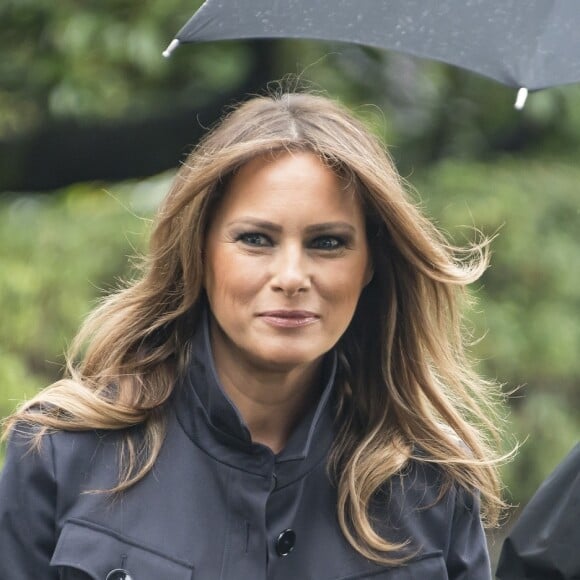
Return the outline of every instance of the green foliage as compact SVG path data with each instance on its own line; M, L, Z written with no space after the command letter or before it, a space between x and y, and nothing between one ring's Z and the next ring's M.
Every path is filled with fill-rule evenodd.
M478 355L484 360L487 371L515 384L526 383L535 386L557 381L564 388L572 388L580 382L580 327L577 323L580 312L580 290L577 282L580 269L580 254L578 250L580 218L580 192L576 185L580 179L580 169L575 166L542 159L505 159L492 164L451 161L437 165L414 180L432 212L443 228L450 232L457 243L464 243L472 233L465 225L477 227L489 236L498 234L493 242L491 266L483 278L483 286L479 292L482 302L477 326L489 328L489 334L477 346Z
M75 186L51 196L22 196L0 202L0 302L2 306L2 324L0 330L0 416L6 416L21 401L60 376L64 359L63 354L84 317L99 298L114 287L116 278L131 276L132 267L131 256L137 256L145 245L148 220L142 217L149 215L160 191L166 189L167 177L162 176L142 184L115 186L110 193L97 186Z
M580 429L580 414L578 407L574 407L568 397L558 389L558 385L552 385L552 390L538 391L522 398L516 412L513 413L510 429L517 433L522 444L516 461L507 465L504 471L504 481L512 501L521 504L528 500L540 484L564 457L578 440Z
M200 4L202 0L148 0L144 2L117 0L84 3L81 10L76 2L66 1L57 2L18 0L6 0L0 6L0 50L3 56L0 60L0 136L24 132L41 125L51 118L71 118L79 120L137 117L181 106L194 106L208 101L214 93L236 85L247 71L247 53L241 43L199 45L195 48L193 59L190 51L179 51L168 61L161 53L182 25Z
M471 317L479 340L473 349L484 373L506 383L506 391L517 389L511 400L512 412L508 432L524 443L519 457L504 470L513 501L524 502L549 472L579 438L580 426L580 288L578 284L580 228L580 170L578 166L544 158L516 159L505 158L494 163L447 161L417 174L413 180L430 211L458 245L474 238L473 226L493 237L491 264L475 294L479 301L478 307Z

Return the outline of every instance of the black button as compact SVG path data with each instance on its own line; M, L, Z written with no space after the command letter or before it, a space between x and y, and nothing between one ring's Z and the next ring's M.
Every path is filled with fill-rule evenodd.
M126 570L122 569L115 569L110 571L107 575L105 580L132 580L131 576L130 575Z
M287 556L295 547L296 536L295 532L291 529L287 529L280 533L276 541L276 550L277 554L281 557Z

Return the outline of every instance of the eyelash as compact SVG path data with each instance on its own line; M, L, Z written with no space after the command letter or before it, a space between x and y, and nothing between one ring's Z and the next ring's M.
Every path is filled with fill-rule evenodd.
M320 236L311 241L310 244L311 245L315 242L321 243L322 242L331 242L331 247L322 247L320 246L314 249L319 249L325 251L336 251L342 249L346 246L346 241L342 238L338 236L332 236Z
M312 239L309 243L309 248L322 251L331 252L341 250L347 246L347 241L340 236L332 235L323 235ZM235 238L235 242L241 242L246 245L255 248L261 248L270 247L274 245L270 237L264 234L257 232L246 232L238 234ZM331 243L331 247L324 247L319 244L330 241ZM260 239L262 243L255 243L256 239ZM319 247L315 247L317 243ZM254 242L251 241L253 238Z
M258 247L272 246L272 243L269 237L263 234L256 232L247 232L239 234L235 237L235 242L241 242L249 246ZM262 243L258 244L250 242L252 238L254 239L259 238L263 240L267 240L267 244Z

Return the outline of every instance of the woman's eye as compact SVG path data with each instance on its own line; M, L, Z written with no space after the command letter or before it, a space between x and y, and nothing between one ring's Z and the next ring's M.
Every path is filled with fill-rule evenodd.
M323 236L315 239L311 242L311 246L315 249L326 250L335 250L343 248L345 244L344 240L340 238L332 236Z
M249 246L260 247L266 246L270 246L271 242L269 238L262 234L252 232L250 233L245 233L241 234L237 237L237 241L240 241L245 244Z

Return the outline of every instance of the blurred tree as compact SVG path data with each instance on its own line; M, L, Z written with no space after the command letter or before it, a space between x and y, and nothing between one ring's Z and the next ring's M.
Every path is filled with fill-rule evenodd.
M201 1L151 0L139 3L117 0L104 2L60 3L7 0L0 8L0 49L3 55L0 65L0 190L50 190L69 183L94 179L123 179L133 176L151 175L173 166L216 118L226 104L246 93L260 90L274 75L273 53L266 42L204 44L194 48L193 52L179 51L167 62L160 53L174 33Z
M493 252L491 266L484 276L480 293L482 302L476 323L481 328L489 328L489 334L477 346L477 354L482 360L487 374L509 381L512 386L525 383L528 389L552 389L555 384L570 397L570 403L580 410L580 359L577 355L580 350L580 292L578 288L578 273L580 269L579 241L580 191L571 184L580 182L580 168L545 158L506 158L492 163L470 162L450 160L416 174L413 179L431 211L460 244L469 238L470 226L480 228L488 235L498 234L492 245Z
M149 218L160 193L168 188L168 177L162 175L141 184L132 183L107 190L101 187L79 184L49 196L24 195L5 197L0 204L0 300L3 322L0 326L0 416L6 416L19 401L31 396L34 392L62 375L64 360L63 354L83 319L99 298L116 286L120 278L130 278L133 273L133 259L146 246Z
M228 42L183 46L167 61L160 53L202 0L148 0L138 3L126 0L94 2L7 0L0 5L0 128L0 190L51 190L73 182L101 179L112 180L151 175L175 165L221 112L224 105L265 88L269 82L292 72L354 105L373 103L389 116L389 134L397 144L397 159L403 171L450 156L485 158L506 150L538 149L548 141L577 150L580 121L571 132L567 110L570 103L558 90L532 97L523 115L513 112L514 91L454 68L368 48L308 41Z
M473 228L478 228L489 236L497 235L492 244L491 264L475 294L479 302L471 317L475 341L473 351L484 373L505 383L507 392L516 389L510 400L512 409L509 429L523 445L519 458L505 469L506 482L513 500L524 503L578 439L580 432L580 291L578 276L580 270L580 190L576 185L580 180L580 168L555 158L535 157L506 157L487 163L458 160L449 160L417 173L412 180L422 194L429 211L459 245L474 237Z

